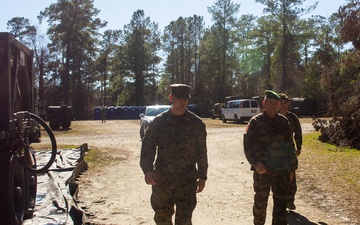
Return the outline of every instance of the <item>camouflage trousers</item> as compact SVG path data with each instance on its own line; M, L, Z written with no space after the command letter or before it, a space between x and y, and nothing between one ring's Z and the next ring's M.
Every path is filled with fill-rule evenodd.
M286 212L286 202L288 190L289 180L290 182L289 173L283 174L276 174L272 173L258 174L255 170L253 176L254 183L253 185L255 193L254 198L253 212L254 220L254 225L264 225L266 218L266 212L270 190L272 190L273 194L273 199L274 207L273 205L272 225L287 225Z
M291 171L290 174L289 188L288 191L287 201L290 202L294 203L295 197L296 192L297 192L296 175L295 169L294 171Z
M192 214L197 202L196 197L197 181L192 179L191 181L187 180L180 182L172 183L168 183L164 182L158 183L152 187L151 204L153 209L155 213L154 220L157 225L172 225L172 217L175 211L173 206L176 206L175 221L175 225L192 225L191 218L192 220Z

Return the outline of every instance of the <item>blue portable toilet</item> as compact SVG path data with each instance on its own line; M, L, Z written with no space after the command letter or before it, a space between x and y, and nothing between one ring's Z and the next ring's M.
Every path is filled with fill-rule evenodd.
M125 119L123 120L129 119L130 116L129 115L130 109L129 111L129 106L122 106L122 108L121 113L122 111L121 115L121 119Z
M108 120L112 120L116 119L116 111L114 106L110 106L109 108L108 106L107 112L107 116L106 116Z
M94 110L94 120L101 120L101 108L99 107L95 107Z
M116 119L119 119L117 120L122 119L122 107L121 106L117 106L115 107L116 115Z
M130 113L129 111L129 119L133 119L138 118L137 109L137 107L135 106L130 106L129 109Z

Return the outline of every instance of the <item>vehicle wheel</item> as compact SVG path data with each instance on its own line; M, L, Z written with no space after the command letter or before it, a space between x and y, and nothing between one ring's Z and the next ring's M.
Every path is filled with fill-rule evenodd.
M240 123L239 122L237 115L234 115L234 123L236 124Z
M244 123L244 121L240 116L239 121L239 123L242 124Z
M144 129L142 126L140 129L140 136L141 140L143 140L145 133L144 134Z
M61 125L61 124L60 120L56 118L52 118L51 120L50 118L49 125L52 130L59 130L59 129Z
M34 210L36 201L37 185L37 175L26 170L24 170L25 184L25 192L26 190L25 197L25 206L24 219L29 219L33 217ZM36 159L34 151L30 146L30 151L32 155L35 162L35 165L31 167L36 168L36 162L35 159Z
M0 203L0 224L22 225L23 220L24 216L25 204L25 192L24 171L19 159L18 156L12 154L8 152L2 152L0 155Z
M222 118L222 122L225 123L228 121L226 120L224 115L222 115L221 118Z
M64 121L61 123L61 127L66 130L68 130L69 129L71 125L71 121L69 119L68 121Z

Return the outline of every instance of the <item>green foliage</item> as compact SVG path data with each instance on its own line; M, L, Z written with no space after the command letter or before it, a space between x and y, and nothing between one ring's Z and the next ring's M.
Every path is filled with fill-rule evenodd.
M344 115L346 108L343 104L349 95L352 100L358 97L358 67L359 58L356 52L344 52L339 32L342 24L342 36L344 41L352 41L358 37L349 28L357 25L359 20L354 20L359 5L353 3L343 6L339 19L334 14L328 18L316 16L306 19L300 19L303 15L312 11L316 6L317 2L309 7L303 7L304 0L255 0L265 6L265 15L259 18L249 14L241 15L240 5L230 0L217 0L208 9L214 22L206 27L202 16L181 17L169 23L161 34L156 23L146 16L143 10L135 11L130 21L120 30L99 30L106 27L106 23L97 18L99 10L94 7L93 0L72 1L68 0L59 0L43 10L38 17L41 21L46 19L49 24L47 34L50 41L48 47L34 44L39 40L36 31L26 18L17 17L8 22L11 31L28 41L37 49L35 68L37 72L40 99L44 102L55 104L72 104L77 119L87 115L84 111L92 111L93 107L101 105L145 105L159 103L168 104L169 83L187 83L193 87L191 103L198 104L202 116L206 116L214 102L223 102L226 96L261 96L266 88L285 92L291 97L311 97L328 105L334 115Z
M122 76L126 83L127 91L131 90L131 93L129 93L127 101L129 101L135 105L145 105L145 99L144 86L153 79L155 79L157 75L157 65L160 61L160 59L156 54L160 47L160 38L157 23L151 22L149 17L145 17L145 14L143 10L138 10L133 15L132 19L129 24L124 27L124 36L123 45L119 48L116 58L120 62L117 66L118 71Z
M317 2L310 6L305 8L301 7L305 0L255 0L258 2L266 6L263 12L272 14L277 22L280 26L274 30L274 36L277 40L275 46L273 62L271 66L272 70L272 75L276 84L275 89L281 92L294 93L298 91L295 87L298 68L297 67L297 63L301 57L297 56L299 50L296 46L294 35L296 34L297 22L301 16L310 12L316 8Z
M84 98L86 98L86 85L83 84L90 79L88 79L90 71L87 65L91 65L97 51L95 44L97 40L98 29L103 28L106 24L96 17L99 12L93 5L93 0L74 1L64 0L60 0L56 3L54 3L40 13L39 20L46 18L49 25L47 33L50 40L49 47L51 53L58 55L63 60L59 68L60 80L60 87L63 101L56 104L71 104L74 109L75 118L83 118L86 108Z

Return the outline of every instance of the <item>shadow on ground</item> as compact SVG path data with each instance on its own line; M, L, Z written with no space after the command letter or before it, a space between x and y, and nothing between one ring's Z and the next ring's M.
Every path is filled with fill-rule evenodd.
M311 221L310 221L305 217L295 212L291 211L290 210L287 216L287 224L290 225L328 225L327 223L321 222L315 223Z

